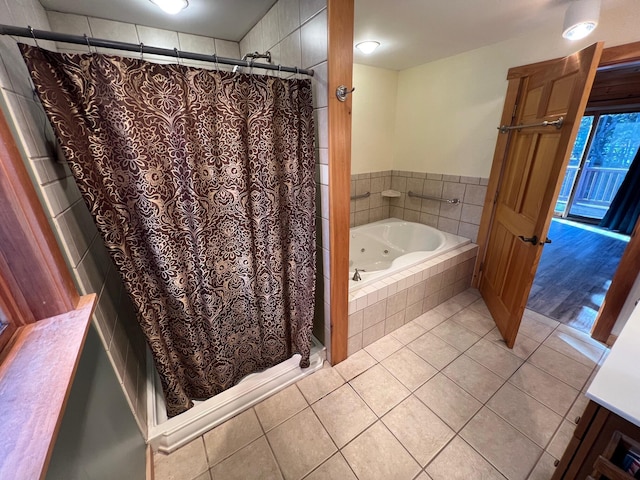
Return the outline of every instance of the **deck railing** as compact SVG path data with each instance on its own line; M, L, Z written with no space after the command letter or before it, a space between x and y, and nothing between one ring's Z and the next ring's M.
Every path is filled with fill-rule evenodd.
M594 209L606 211L616 194L628 170L625 168L613 168L595 167L587 166L580 177L573 203L574 205L578 204L584 207L593 207ZM558 205L566 204L569 200L571 192L578 170L578 166L569 166L562 185L558 200Z

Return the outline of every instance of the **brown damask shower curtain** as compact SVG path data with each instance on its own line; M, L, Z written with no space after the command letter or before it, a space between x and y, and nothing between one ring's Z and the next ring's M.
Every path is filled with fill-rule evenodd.
M235 384L245 375L274 365L299 352L302 366L308 366L315 283L315 228L314 137L310 81L212 71L98 54L59 54L24 45L19 45L38 92L84 198L133 301L163 383L169 417L192 407L191 399L208 398Z

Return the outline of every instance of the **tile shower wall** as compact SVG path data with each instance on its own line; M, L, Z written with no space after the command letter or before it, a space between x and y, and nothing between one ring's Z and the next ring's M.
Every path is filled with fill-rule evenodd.
M450 233L457 234L476 242L488 180L484 178L401 171L394 170L353 175L351 182L351 197L370 192L370 197L351 201L351 227L356 226L392 217L429 225ZM457 198L462 202L454 205L436 201L408 197L408 191L441 198ZM389 189L400 192L400 197L394 198L382 197L381 192Z
M240 42L240 54L270 51L272 56L272 63L314 69L312 80L316 135L316 185L317 189L316 202L317 212L316 221L317 261L316 310L314 322L314 334L326 347L329 360L331 351L330 338L330 276L329 215L328 130L327 107L328 103L327 90L327 19L326 0L279 0L269 11L247 34ZM264 71L268 75L279 75L278 71Z
M64 179L73 193L72 214L55 220L65 239L71 240L62 242L81 292L102 292L95 317L99 333L123 388L129 404L137 419L141 429L146 433L146 393L147 379L145 358L147 347L136 320L134 310L124 289L118 273L110 260L88 211L80 198L72 178L68 176ZM110 39L133 43L142 43L154 46L206 54L217 54L224 57L239 58L239 43L224 40L91 17L53 12L47 12L51 30L56 32ZM57 51L87 53L87 48L78 45L57 43ZM183 64L193 66L215 68L215 64L184 60ZM145 60L167 63L174 60L165 57L144 55ZM114 53L126 56L126 52L97 49L103 53Z

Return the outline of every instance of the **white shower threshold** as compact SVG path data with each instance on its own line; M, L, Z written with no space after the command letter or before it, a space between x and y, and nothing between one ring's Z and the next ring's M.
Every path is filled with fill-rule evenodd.
M147 442L153 450L168 454L248 408L321 368L326 358L326 348L313 336L309 367L304 369L299 367L300 355L298 354L283 362L266 370L249 375L241 380L237 385L205 401L194 401L194 407L173 418L167 418L164 397L159 379L151 360L147 366L148 376L147 395L148 429Z

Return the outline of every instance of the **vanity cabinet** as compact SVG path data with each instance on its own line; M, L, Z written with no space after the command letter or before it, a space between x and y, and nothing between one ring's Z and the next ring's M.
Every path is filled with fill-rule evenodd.
M588 479L633 480L634 476L624 472L619 466L629 450L640 454L640 428L595 402L590 401L578 422L572 438L568 445L562 458L556 468L552 480L583 480Z

